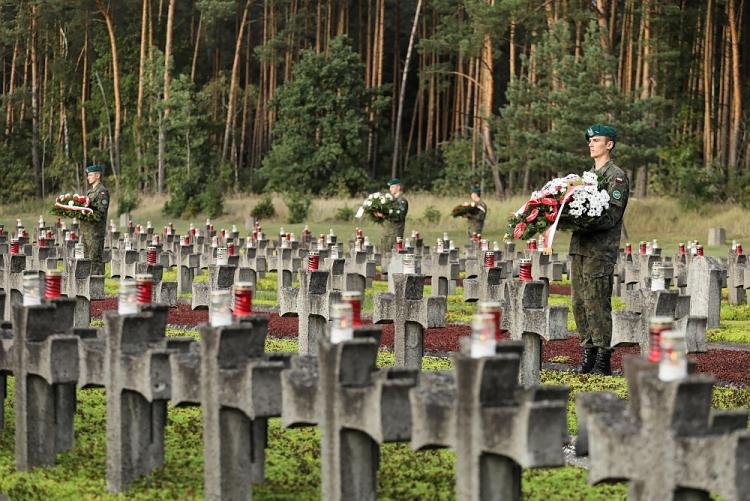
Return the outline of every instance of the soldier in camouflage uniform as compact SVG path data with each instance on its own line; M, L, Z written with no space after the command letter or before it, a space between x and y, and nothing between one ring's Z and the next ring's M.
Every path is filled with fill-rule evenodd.
M467 233L470 240L475 233L481 235L483 231L484 222L486 218L487 210L487 206L481 199L481 188L477 186L473 186L470 191L471 201L472 199L471 205L477 208L478 212L467 215L468 224ZM464 202L464 206L468 206L470 202Z
M399 207L399 212L397 216L385 220L383 224L384 228L384 233L382 242L383 252L388 252L392 250L396 242L397 237L403 238L405 230L405 222L408 210L408 202L403 194L400 179L396 178L392 178L387 182L390 192L398 203Z
M587 129L585 135L595 166L594 172L603 180L600 188L606 189L610 196L609 207L595 223L574 231L570 243L572 295L573 312L583 349L582 363L576 368L579 373L611 374L610 359L612 352L610 345L612 334L611 299L613 284L613 275L619 247L624 215L629 195L629 181L625 173L610 158L610 152L615 147L616 133L614 127L598 124Z
M86 194L90 201L90 207L100 215L98 221L92 222L82 220L80 224L81 235L85 256L92 260L92 275L104 275L103 251L109 204L109 192L102 182L103 169L101 165L91 165L86 168L87 180L90 186Z

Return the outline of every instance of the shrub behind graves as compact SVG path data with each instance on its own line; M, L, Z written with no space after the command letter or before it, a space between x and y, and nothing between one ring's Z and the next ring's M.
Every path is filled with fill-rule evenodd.
M273 202L270 196L266 196L253 207L250 213L251 216L259 220L269 219L275 216L276 212L274 207Z
M293 193L288 193L284 195L284 200L288 208L288 223L292 224L301 223L307 218L312 201L311 197L307 194Z
M338 221L348 222L354 220L355 210L347 206L337 208L335 218Z
M422 215L422 220L427 223L436 224L440 223L441 218L441 214L439 210L433 206L429 204L425 209Z

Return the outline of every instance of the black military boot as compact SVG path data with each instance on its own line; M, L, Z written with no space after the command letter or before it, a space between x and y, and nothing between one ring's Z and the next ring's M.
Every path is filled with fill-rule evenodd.
M610 359L612 354L612 350L605 350L603 349L598 351L595 362L593 370L591 372L592 374L607 375L611 375L611 368Z
M583 351L583 355L582 359L581 364L576 367L575 372L581 374L585 374L589 373L594 369L595 363L597 357L598 349L597 347L586 347Z

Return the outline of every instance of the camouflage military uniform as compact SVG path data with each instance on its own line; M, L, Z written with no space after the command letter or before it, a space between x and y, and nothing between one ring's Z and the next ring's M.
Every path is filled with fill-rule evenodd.
M400 212L399 212L398 216L387 220L383 223L384 231L382 244L383 248L383 252L388 252L392 250L396 242L396 238L399 237L403 238L405 230L405 222L408 210L408 202L402 192L396 199L398 203Z
M612 335L611 300L613 281L613 274L619 246L624 214L629 196L629 182L625 173L610 160L597 173L604 179L602 188L606 188L610 196L609 207L594 225L575 231L572 236L569 253L571 257L572 289L572 307L582 346L586 348L596 347L609 349Z
M95 185L91 186L86 194L89 198L91 208L100 215L99 220L95 222L81 221L80 225L82 241L84 248L85 256L92 260L92 275L104 275L103 253L109 203L109 192L101 181Z
M487 211L487 205L481 200L477 202L471 202L480 210L474 214L467 215L468 225L467 232L469 239L475 234L482 234Z

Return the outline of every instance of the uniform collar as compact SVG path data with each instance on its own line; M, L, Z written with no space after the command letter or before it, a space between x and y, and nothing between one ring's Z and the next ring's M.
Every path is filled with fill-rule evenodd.
M609 168L611 166L615 164L611 158L599 169L597 169L595 164L592 170L594 172L603 172Z

